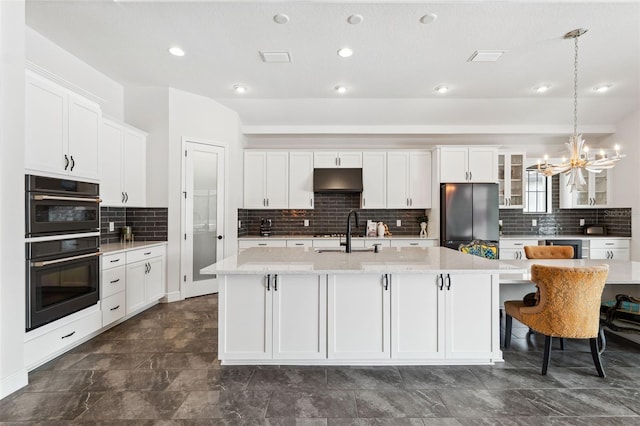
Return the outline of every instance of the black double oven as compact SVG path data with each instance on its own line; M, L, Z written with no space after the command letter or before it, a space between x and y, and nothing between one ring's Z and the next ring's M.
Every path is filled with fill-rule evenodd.
M99 185L95 183L30 175L25 176L26 219L26 329L29 331L95 304L99 301L100 287L100 210Z

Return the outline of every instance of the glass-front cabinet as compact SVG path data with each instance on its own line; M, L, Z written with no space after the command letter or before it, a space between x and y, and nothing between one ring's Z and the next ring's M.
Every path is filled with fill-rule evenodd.
M498 157L498 172L499 194L499 204L500 208L513 209L522 209L524 204L524 198L523 193L524 189L523 180L523 169L525 158L524 152L499 152Z
M592 172L583 172L586 183L581 189L577 187L572 191L567 185L568 176L560 173L560 208L585 208L606 207L610 205L611 201L611 176L606 169L598 173Z

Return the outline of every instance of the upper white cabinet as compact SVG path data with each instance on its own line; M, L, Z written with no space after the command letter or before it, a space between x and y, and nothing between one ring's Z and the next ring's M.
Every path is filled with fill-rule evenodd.
M389 151L387 154L387 208L412 208L416 209L427 208L431 208L431 152L425 151L418 151L414 152L404 151Z
M521 152L502 152L498 154L498 173L499 195L499 207L509 209L522 209L524 205L524 184L523 180L524 172L524 164L525 154Z
M608 170L603 170L599 173L589 172L583 171L586 183L583 189L575 188L572 193L568 185L567 187L568 176L564 174L560 174L560 208L590 208L607 207L611 205L612 182L611 175Z
M363 191L362 196L362 208L386 208L387 204L387 152L364 152L362 155Z
M100 157L100 170L101 196L103 200L103 205L110 206L121 206L142 207L146 206L146 134L129 126L109 120L103 118L101 128Z
M301 152L293 151L289 153L289 209L314 209L313 179L314 159L314 152Z
M444 183L467 182L498 182L497 175L498 170L497 163L497 149L490 147L439 147L440 161L440 182Z
M362 152L314 152L314 168L334 168L338 167L347 168L359 168L363 167Z
M99 178L98 156L99 134L101 111L98 105L28 70L26 74L25 109L25 168L37 172L44 172L94 180Z
M251 209L285 209L289 207L288 200L289 188L289 153L277 151L270 152L260 151L245 151L244 158L244 208Z

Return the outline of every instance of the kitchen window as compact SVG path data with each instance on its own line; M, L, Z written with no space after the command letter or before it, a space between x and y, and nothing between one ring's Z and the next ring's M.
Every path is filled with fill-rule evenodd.
M536 166L530 166L525 171L525 203L523 209L523 213L532 213L536 214L552 212L551 197L552 188L551 177L547 177L539 173L535 169Z

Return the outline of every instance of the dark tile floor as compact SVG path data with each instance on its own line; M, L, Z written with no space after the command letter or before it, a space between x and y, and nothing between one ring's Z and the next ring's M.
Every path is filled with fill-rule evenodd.
M249 424L254 425L541 425L640 425L640 347L612 337L603 358L607 379L596 377L587 342L569 340L565 351L554 351L548 377L540 376L542 340L534 336L526 339L526 329L515 328L511 349L505 352L505 363L494 366L316 367L222 367L217 360L217 297L207 296L170 304L161 304L110 330L30 373L28 386L0 402L0 421L4 424L30 424L171 425Z

